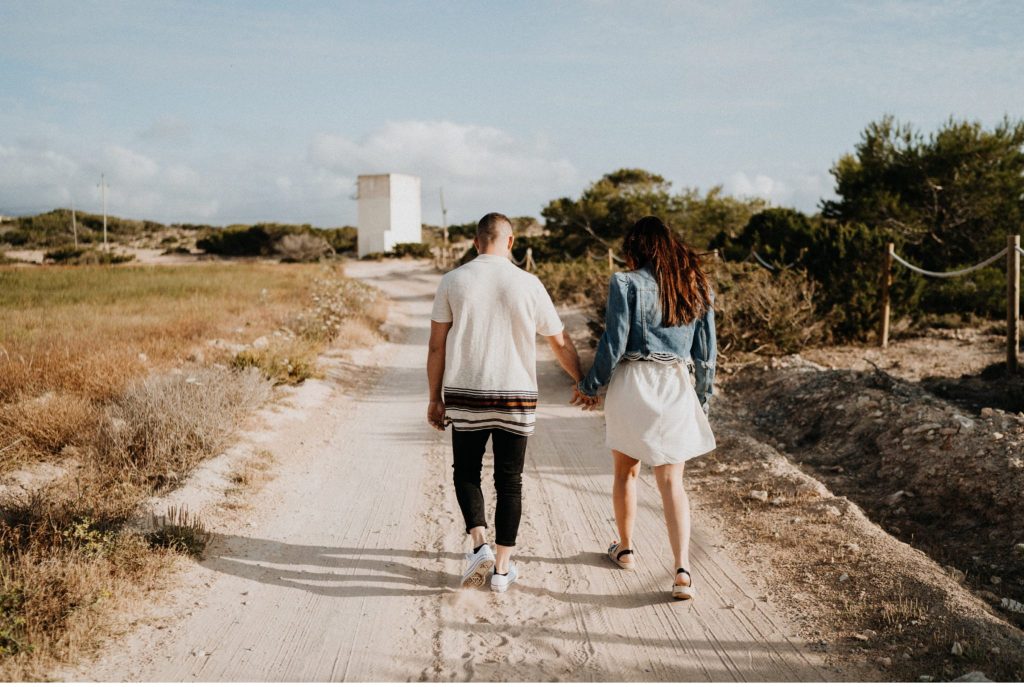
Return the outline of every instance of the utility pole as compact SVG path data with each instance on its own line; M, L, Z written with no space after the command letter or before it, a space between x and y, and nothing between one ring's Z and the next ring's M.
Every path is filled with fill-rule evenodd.
M107 233L107 186L105 182L105 175L101 173L101 181L100 186L102 198L103 224L103 246L105 252L109 252Z
M74 245L76 249L78 248L77 227L75 210L73 198L71 200L71 214L72 226L74 241Z
M449 237L447 223L447 210L445 204L443 190L443 185L440 189L440 200L442 215L443 251L445 267L446 265L447 267L449 247Z

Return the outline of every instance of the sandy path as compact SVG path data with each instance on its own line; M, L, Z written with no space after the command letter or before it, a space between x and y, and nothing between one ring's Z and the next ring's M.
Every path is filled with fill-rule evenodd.
M632 573L612 569L601 552L614 532L610 509L610 461L603 447L602 418L567 406L567 381L547 355L539 364L542 386L537 435L531 441L527 461L525 515L520 535L521 584L503 597L482 591L456 591L466 542L449 477L449 439L425 425L424 366L430 300L439 277L426 266L410 263L353 264L348 273L382 287L394 301L392 323L400 336L378 350L379 380L354 396L329 383L316 411L265 441L280 458L279 476L261 490L246 524L221 528L204 561L191 565L161 618L147 621L98 660L62 677L81 680L147 681L330 680L565 680L784 681L829 679L816 654L809 653L768 603L757 599L714 532L696 523L694 566L701 596L697 602L670 602L671 559L660 518L660 502L649 472L643 474L639 520L640 571Z

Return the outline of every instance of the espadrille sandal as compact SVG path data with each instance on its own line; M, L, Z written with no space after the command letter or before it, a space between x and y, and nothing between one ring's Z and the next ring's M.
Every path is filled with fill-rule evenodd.
M684 568L681 567L677 569L676 575L685 574L689 580L687 584L683 585L679 585L673 584L672 591L672 598L683 600L692 599L695 593L693 585L691 573Z
M635 567L635 561L623 561L621 556L634 554L633 550L629 549L620 549L620 542L615 542L610 545L607 551L608 556L610 560L624 570L633 570Z

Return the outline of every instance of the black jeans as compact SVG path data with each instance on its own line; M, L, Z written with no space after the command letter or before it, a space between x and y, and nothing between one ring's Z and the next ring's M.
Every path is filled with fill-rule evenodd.
M517 533L521 518L522 474L528 437L500 429L487 429L463 431L453 429L452 436L454 460L453 469L456 494L466 525L466 531L478 526L486 527L486 520L481 482L482 461L487 441L491 437L494 456L494 481L497 497L495 520L496 544L504 546L515 546Z

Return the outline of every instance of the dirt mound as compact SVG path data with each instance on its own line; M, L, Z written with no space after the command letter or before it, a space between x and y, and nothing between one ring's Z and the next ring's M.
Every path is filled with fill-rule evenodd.
M830 370L795 356L773 360L770 365L744 367L730 380L728 388L739 404L737 412L754 432L797 459L835 493L850 498L887 531L923 551L947 567L951 577L964 583L1001 612L1004 599L1024 600L1024 433L1024 416L986 407L976 414L934 396L918 384L895 378L882 371ZM1022 627L1024 614L1009 612L1004 617Z

